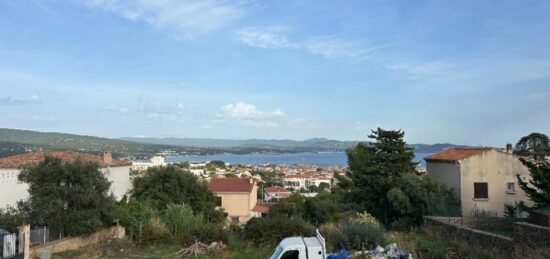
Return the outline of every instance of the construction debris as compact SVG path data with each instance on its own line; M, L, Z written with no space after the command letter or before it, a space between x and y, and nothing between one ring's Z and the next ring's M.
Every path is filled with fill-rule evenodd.
M175 254L182 257L183 258L187 258L196 257L207 254L212 251L220 249L225 249L226 245L221 242L213 242L212 243L208 245L204 243L200 242L196 242L192 245L177 252Z

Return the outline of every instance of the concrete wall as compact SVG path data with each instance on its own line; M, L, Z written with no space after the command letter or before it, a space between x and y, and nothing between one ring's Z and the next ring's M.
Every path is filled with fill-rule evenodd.
M0 169L0 209L9 205L14 206L16 205L18 200L25 200L28 196L28 184L24 183L18 181L19 169Z
M463 216L469 216L475 208L482 210L496 212L498 216L503 216L504 205L522 201L530 203L524 192L519 186L515 175L519 174L525 179L529 178L529 171L516 156L494 150L491 150L480 155L471 157L460 161L461 189L461 203ZM474 182L488 182L488 199L474 199ZM515 183L515 193L507 193L506 186L509 181Z
M29 195L28 192L28 184L19 182L17 179L21 169L0 169L0 208L3 208L9 205L13 206L17 205L17 201L27 199ZM122 196L132 189L132 184L130 178L130 166L119 166L121 167L102 168L100 169L111 183L110 191L118 200L122 198Z
M427 161L427 171L429 176L442 183L446 184L448 188L453 188L458 199L461 194L460 181L460 168L458 164L454 162L443 162Z
M130 179L130 170L131 166L119 166L121 167L116 167L102 168L101 170L107 178L111 183L110 193L113 193L116 199L119 200L127 193L133 188L132 183Z
M82 236L78 237L66 238L44 244L42 245L31 247L30 252L30 258L35 258L44 253L45 252L52 254L58 253L71 250L75 250L87 246L100 243L109 239L121 239L125 238L125 227L115 226L95 233L88 236Z

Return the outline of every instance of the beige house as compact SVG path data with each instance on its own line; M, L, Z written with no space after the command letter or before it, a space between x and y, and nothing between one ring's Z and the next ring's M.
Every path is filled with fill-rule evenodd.
M208 187L217 196L218 207L223 208L228 215L229 220L233 223L245 223L252 217L260 216L257 211L257 186L255 180L246 178L214 178L209 182Z
M511 145L504 151L491 148L454 148L426 157L428 175L454 189L460 201L462 216L472 216L475 211L483 211L495 213L499 216L504 216L503 210L506 204L513 204L523 201L530 205L530 203L523 190L519 187L516 176L519 174L522 179L527 180L530 178L529 171L511 151Z

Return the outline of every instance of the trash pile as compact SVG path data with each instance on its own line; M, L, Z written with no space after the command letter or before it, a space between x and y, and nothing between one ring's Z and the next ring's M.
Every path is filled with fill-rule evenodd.
M380 246L378 246L373 250L368 251L364 252L357 252L353 255L366 255L371 257L369 258L378 259L413 259L412 254L409 253L405 251L399 249L396 244L389 244L384 248Z
M179 251L174 254L177 256L179 256L183 258L189 258L204 255L214 250L223 249L227 248L226 247L226 246L223 242L219 241L221 242L213 242L209 245L205 244L201 242L197 242L190 246Z

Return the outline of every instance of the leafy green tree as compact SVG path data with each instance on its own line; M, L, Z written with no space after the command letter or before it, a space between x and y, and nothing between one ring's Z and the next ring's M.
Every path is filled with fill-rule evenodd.
M514 149L514 153L518 155L533 158L534 160L545 161L546 156L550 156L550 143L549 138L545 134L537 133L532 133L528 135L521 138L517 143Z
M58 231L66 235L77 235L91 233L101 229L107 223L111 223L107 211L114 200L108 193L110 186L109 182L99 169L96 163L83 161L78 158L70 163L63 164L59 158L53 157L47 157L41 162L35 166L24 169L19 176L19 180L29 184L29 198L19 204L20 209L26 214L31 224L36 225L47 225L54 231Z
M3 229L12 233L17 232L17 227L23 224L24 223L24 219L22 213L14 207L9 206L4 208L0 208L0 227Z
M214 195L208 188L205 182L199 181L197 177L190 173L170 165L163 167L153 167L148 169L144 176L135 178L133 182L132 198L147 201L158 210L163 210L172 204L187 204L192 208L195 213L202 213L208 221L216 222L220 222L225 218L224 213L215 209L216 205L216 199Z
M329 183L323 182L321 183L320 183L318 188L320 192L321 191L326 190L330 190L331 187Z
M227 173L223 175L227 178L238 178L237 174L233 173Z
M395 220L400 214L396 211L392 211L389 205L388 193L391 189L397 186L402 176L414 173L416 164L413 161L414 156L413 149L407 146L403 139L404 135L403 131L384 130L379 127L368 136L374 142L366 143L360 143L355 147L347 150L348 161L350 172L348 175L351 181L344 181L341 186L348 189L347 196L349 200L362 206L385 224L388 224Z

